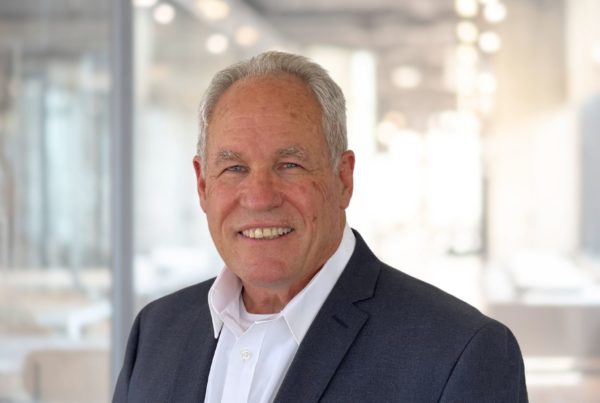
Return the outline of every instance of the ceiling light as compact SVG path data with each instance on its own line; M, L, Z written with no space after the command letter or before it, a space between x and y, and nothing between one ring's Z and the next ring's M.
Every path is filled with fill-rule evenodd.
M220 20L226 18L230 12L230 8L229 4L222 0L198 0L196 4L201 13L205 16L204 17L210 20Z
M217 33L209 36L206 41L206 47L209 52L215 54L220 54L224 52L228 49L229 44L229 40L226 36L222 34Z
M258 31L254 27L250 26L242 26L236 30L235 35L235 39L238 44L242 46L251 46L256 44L260 36Z
M466 18L474 17L477 15L479 6L477 0L455 0L454 4L456 13L460 16Z
M175 17L175 10L173 6L169 4L165 3L160 3L154 10L154 18L156 22L161 24L166 25L172 22Z
M487 21L491 23L498 23L502 21L506 18L507 14L507 10L506 5L501 2L497 1L498 2L494 2L486 4L484 10L484 16Z
M392 71L391 80L393 84L400 88L407 89L411 88L415 88L421 84L422 79L422 75L420 71L416 68L412 66L401 66L396 68Z
M478 30L477 26L473 23L469 21L462 21L457 24L456 29L456 34L460 42L467 43L475 43L478 38Z
M486 31L480 35L479 40L479 46L481 50L487 53L495 53L500 49L502 44L500 36L496 33L491 31Z
M133 0L133 3L135 7L142 8L148 8L152 7L156 4L158 0Z

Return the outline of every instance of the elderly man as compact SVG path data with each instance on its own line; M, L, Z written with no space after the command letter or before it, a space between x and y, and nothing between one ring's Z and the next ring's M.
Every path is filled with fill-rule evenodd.
M453 297L380 262L357 233L347 226L345 212L353 192L354 153L347 149L344 97L339 88L322 68L303 57L279 52L268 52L220 71L214 78L203 98L197 156L193 158L200 204L207 217L211 236L226 265L215 280L197 284L151 303L140 312L133 326L124 363L115 392L114 402L412 402L527 402L522 359L516 340L507 328Z

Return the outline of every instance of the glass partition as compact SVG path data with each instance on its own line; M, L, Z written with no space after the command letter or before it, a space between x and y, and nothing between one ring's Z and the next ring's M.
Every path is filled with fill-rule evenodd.
M0 402L107 402L110 391L109 349L111 308L110 299L111 276L109 267L111 248L109 224L109 127L110 65L109 61L110 15L106 2L60 2L41 0L1 2L0 7Z

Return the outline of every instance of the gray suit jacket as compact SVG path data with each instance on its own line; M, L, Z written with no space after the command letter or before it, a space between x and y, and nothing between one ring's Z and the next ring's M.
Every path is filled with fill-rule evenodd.
M274 402L478 402L526 402L527 398L522 357L517 342L509 329L463 302L426 283L422 282L384 264L375 257L360 236L356 233L357 239L356 248L346 268L322 307L301 344ZM189 402L203 402L212 358L216 347L206 295L213 281L208 281L182 290L151 303L140 312L133 325L123 367L114 394L114 403Z

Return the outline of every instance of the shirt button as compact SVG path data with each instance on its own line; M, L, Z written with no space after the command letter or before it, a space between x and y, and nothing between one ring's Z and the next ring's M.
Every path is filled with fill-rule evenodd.
M250 350L244 349L245 350L241 350L241 353L240 351L242 361L247 361L251 358L252 354Z

